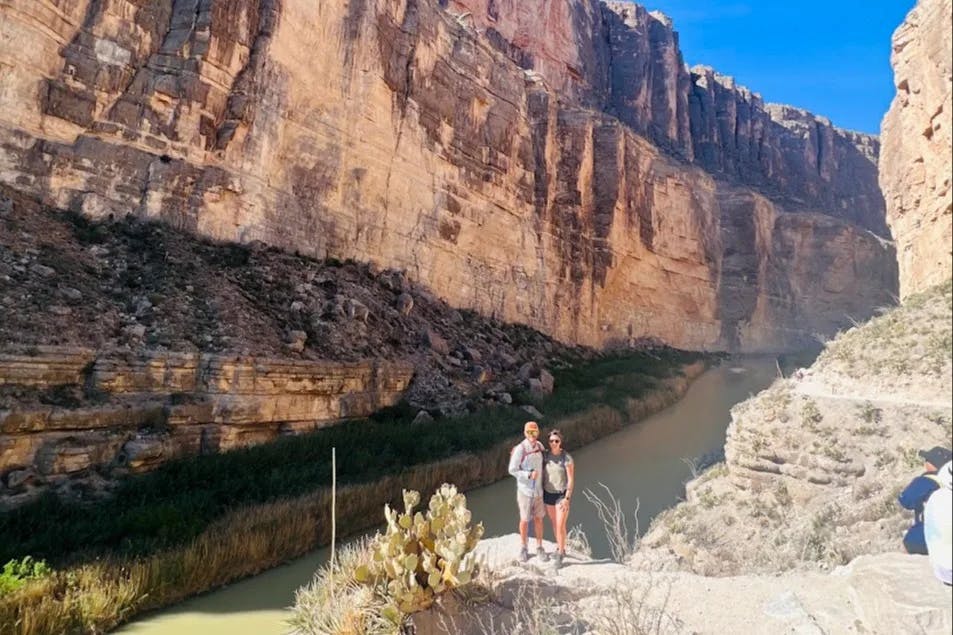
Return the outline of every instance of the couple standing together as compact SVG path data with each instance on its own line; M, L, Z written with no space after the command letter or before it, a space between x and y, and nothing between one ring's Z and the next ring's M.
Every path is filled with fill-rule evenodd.
M547 514L553 527L558 550L555 554L556 567L560 566L565 553L568 514L574 483L574 467L572 457L564 450L562 434L557 430L552 430L548 436L548 448L539 441L539 426L535 421L528 421L524 426L524 439L511 450L508 472L517 479L517 500L520 518L519 529L521 544L520 559L525 562L529 557L527 542L529 520L533 519L537 548L537 555L542 562L550 558L542 546L543 534L543 517Z

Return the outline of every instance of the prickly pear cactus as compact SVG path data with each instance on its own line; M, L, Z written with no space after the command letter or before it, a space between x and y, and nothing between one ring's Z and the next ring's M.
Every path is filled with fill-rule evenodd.
M453 485L445 484L432 496L425 514L414 510L420 502L420 493L412 490L403 490L404 509L403 514L385 505L386 531L376 536L371 545L373 556L371 564L357 568L356 577L359 581L386 585L387 594L394 604L393 608L407 614L428 608L436 595L468 583L475 572L476 562L473 550L484 531L482 522L470 528L471 515L466 506L466 499Z

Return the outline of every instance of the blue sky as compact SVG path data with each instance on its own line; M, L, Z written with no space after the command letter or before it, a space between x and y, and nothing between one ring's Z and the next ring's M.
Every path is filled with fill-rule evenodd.
M891 35L915 3L911 0L812 0L725 2L709 2L702 0L638 0L649 9L658 9L673 19L685 60L689 65L702 64L711 66L763 96L766 101L791 104L827 117L839 127L879 134L880 122L894 94L893 75L889 63Z

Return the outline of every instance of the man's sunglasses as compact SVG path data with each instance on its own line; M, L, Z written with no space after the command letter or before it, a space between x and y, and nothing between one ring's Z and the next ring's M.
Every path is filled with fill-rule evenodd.
M539 432L537 431L529 430L524 432L526 433L524 434L531 436L538 436L539 434Z

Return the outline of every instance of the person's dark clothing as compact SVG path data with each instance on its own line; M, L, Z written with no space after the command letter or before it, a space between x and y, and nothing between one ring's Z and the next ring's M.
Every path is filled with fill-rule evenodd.
M912 480L899 496L898 501L903 508L914 511L915 522L906 533L903 539L904 546L908 553L926 555L927 551L923 528L923 510L928 497L940 487L937 482L926 475L921 475Z

